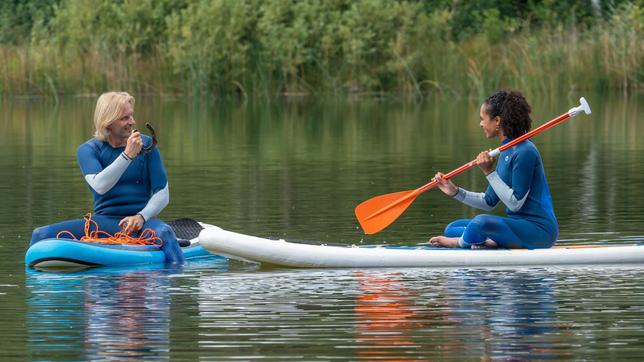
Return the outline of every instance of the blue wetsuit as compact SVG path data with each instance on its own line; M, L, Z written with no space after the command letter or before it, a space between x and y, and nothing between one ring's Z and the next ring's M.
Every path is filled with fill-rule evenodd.
M125 217L139 213L145 220L142 230L150 227L163 241L163 249L168 263L182 263L184 259L175 234L171 227L156 217L169 201L168 181L158 148L154 148L150 153L141 154L130 160L124 153L125 147L113 147L108 143L93 138L79 146L77 153L78 163L94 198L94 218L100 229L112 234L120 230L119 221ZM68 230L78 238L83 237L85 220L77 219L37 228L33 232L30 245L42 239L53 238L61 231ZM151 144L151 138L142 134L143 145Z
M528 140L500 153L496 170L486 177L490 184L485 193L473 193L460 188L454 197L467 205L490 211L501 201L506 207L507 217L483 214L471 219L456 220L447 226L444 234L449 237L459 237L459 246L464 247L483 244L486 239L492 239L500 248L526 248L531 249L552 247L558 237L558 226L540 154L535 145ZM505 139L502 144L512 141Z

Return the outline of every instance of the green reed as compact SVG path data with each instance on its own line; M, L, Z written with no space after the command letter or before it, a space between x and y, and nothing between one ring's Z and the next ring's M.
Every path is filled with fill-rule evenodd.
M4 95L41 95L55 97L60 94L93 95L108 89L127 89L135 93L221 97L229 95L271 97L282 95L386 95L420 97L438 93L454 95L485 94L497 88L517 88L533 94L580 89L640 89L644 84L644 8L636 2L624 1L599 18L588 21L572 19L559 21L560 14L550 13L546 6L532 11L538 22L506 16L495 8L471 11L477 26L466 31L459 19L458 9L412 1L374 0L293 1L267 0L262 2L225 0L194 2L168 0L132 2L127 6L111 1L68 0L53 8L50 22L34 22L28 39L0 42L0 92Z

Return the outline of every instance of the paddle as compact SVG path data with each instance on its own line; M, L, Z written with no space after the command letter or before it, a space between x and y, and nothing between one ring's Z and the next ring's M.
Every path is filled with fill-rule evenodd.
M374 197L359 204L355 209L355 214L362 228L366 234L374 234L384 229L396 220L411 204L420 194L435 187L439 183L433 179L430 182L414 190L410 190L391 193ZM500 153L582 112L587 114L591 114L590 107L585 99L581 97L579 106L572 108L567 112L552 120L513 140L489 152L490 156L494 157L498 157ZM446 174L443 179L450 179L471 168L476 165L476 160L473 160Z

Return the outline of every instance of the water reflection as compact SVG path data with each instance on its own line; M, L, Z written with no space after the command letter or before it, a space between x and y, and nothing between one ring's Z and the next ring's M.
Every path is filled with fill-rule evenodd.
M556 299L553 292L552 279L544 278L544 270L535 269L528 271L493 271L492 275L470 270L458 270L446 272L437 285L438 291L425 296L414 288L416 277L406 283L405 276L398 273L355 273L359 284L360 294L356 296L356 341L360 346L358 358L368 360L422 360L426 358L462 358L466 356L487 359L503 358L507 355L546 358L566 355L572 353L553 343L553 336L561 332L556 319Z
M420 308L416 306L417 294L405 287L402 273L374 274L366 272L356 272L356 276L360 293L355 298L356 304L354 308L356 317L356 342L358 346L358 359L363 360L402 361L420 361L419 357L408 354L413 351L417 351L423 347L421 341L415 341L414 337L417 331L429 325L441 324L447 315L440 308L434 309Z
M276 359L285 358L317 359L321 356L354 360L413 361L442 359L503 358L510 356L521 358L546 358L567 356L573 353L566 337L569 326L557 318L556 276L548 277L548 273L541 269L511 270L479 270L469 269L447 270L410 269L403 271L376 270L292 271L268 271L201 277L196 293L199 306L198 343L210 356L269 356Z
M28 291L26 324L29 360L42 360L54 357L69 360L81 360L83 355L84 338L83 287L78 281L71 278L61 278L54 275L33 272L27 274L26 287Z
M112 279L89 279L85 286L85 338L86 352L89 359L108 358L116 357L121 358L129 357L134 358L150 357L166 359L169 351L169 319L170 303L168 291L169 285L168 278L157 273L147 273L142 275L133 274L125 275Z
M79 276L41 273L33 272L28 275L27 286L30 291L27 320L29 335L29 343L32 357L38 358L74 354L80 359L92 360L101 359L139 359L143 358L166 359L169 348L169 319L170 301L168 292L169 282L166 270L150 270L143 272L132 272L107 276L84 273Z
M509 355L529 357L537 354L543 359L562 355L562 351L558 350L554 353L549 336L559 332L559 327L556 322L556 301L553 290L553 279L547 277L548 273L541 269L529 269L520 271L493 271L491 276L489 271L457 271L450 273L445 283L447 296L449 300L449 317L466 337L458 342L466 346L477 340L484 358L497 358Z
M28 290L27 309L27 326L29 351L31 359L100 360L108 359L113 360L134 359L169 360L170 352L171 295L172 277L185 273L184 268L167 269L161 265L133 268L102 268L65 274L61 273L46 273L27 270L26 286ZM225 268L223 263L209 259L209 266L214 269Z

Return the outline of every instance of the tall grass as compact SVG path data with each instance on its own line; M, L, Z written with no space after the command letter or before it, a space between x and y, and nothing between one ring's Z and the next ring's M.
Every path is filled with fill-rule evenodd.
M101 1L67 0L54 7L52 20L34 23L28 40L0 43L0 93L7 95L26 95L93 94L108 89L127 89L140 94L177 94L219 97L231 94L272 97L277 95L328 94L396 94L420 97L434 93L465 94L484 94L501 87L519 88L534 95L580 89L641 89L644 84L644 8L637 2L625 1L591 22L570 19L559 22L560 14L551 14L543 8L532 11L537 21L508 17L495 8L474 12L478 26L469 30L468 36L459 36L457 8L429 6L427 2L384 0L331 0L327 1L241 0L186 1L181 0Z

